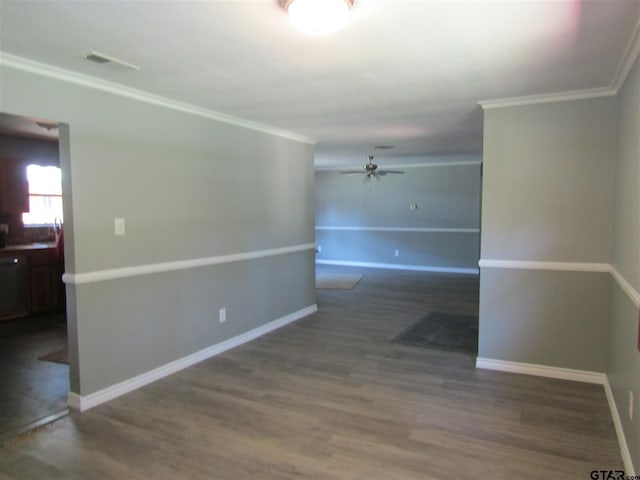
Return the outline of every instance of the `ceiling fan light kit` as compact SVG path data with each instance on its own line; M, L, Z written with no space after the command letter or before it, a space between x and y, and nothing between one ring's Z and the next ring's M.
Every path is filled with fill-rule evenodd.
M340 28L345 25L349 17L349 12L355 1L356 0L286 0L284 5L287 10L292 21L296 27L306 33L313 35L323 35L335 32Z
M369 154L368 159L368 163L365 163L362 168L363 170L349 170L339 172L342 174L360 174L364 171L365 177L369 179L373 177L377 179L388 174L404 174L404 171L394 170L378 170L378 165L373 162L374 156Z

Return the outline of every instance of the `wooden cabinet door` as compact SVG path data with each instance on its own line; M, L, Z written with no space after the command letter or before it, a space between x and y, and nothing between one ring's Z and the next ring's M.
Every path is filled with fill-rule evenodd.
M55 248L32 250L29 253L30 300L30 310L31 314L36 314L43 313L63 308L65 304L65 290L62 281L62 275L64 268L57 257Z
M28 182L26 174L26 167L23 162L16 159L4 157L0 159L0 213L21 213L29 211L29 199Z

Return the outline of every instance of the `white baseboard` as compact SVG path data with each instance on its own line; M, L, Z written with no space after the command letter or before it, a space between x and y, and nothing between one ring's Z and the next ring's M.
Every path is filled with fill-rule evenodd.
M589 383L599 384L603 385L614 425L625 470L626 475L635 476L635 471L617 407L609 381L608 376L604 373L562 368L533 364L490 359L478 357L476 360L476 368L486 369L545 377Z
M311 314L318 310L315 304L275 320L244 333L149 371L90 394L82 396L76 393L69 392L67 402L69 407L80 411L84 411L118 397L207 359L248 342Z
M316 263L319 264L373 268L402 270L444 273L468 274L479 275L479 268L473 268L443 267L416 265L396 264L348 261L330 260L316 259Z
M635 476L636 474L633 463L624 432L621 420L615 399L607 376L605 380L604 387L609 406L617 437L624 465L625 472L627 476Z
M543 365L515 362L477 357L476 362L476 368L493 370L523 374L588 383L604 384L606 380L606 374L604 373L562 368Z

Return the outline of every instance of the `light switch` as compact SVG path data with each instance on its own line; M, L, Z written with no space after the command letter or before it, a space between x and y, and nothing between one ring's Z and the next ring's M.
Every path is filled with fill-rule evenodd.
M115 218L114 221L114 225L115 235L118 236L124 236L125 234L125 219L123 218Z

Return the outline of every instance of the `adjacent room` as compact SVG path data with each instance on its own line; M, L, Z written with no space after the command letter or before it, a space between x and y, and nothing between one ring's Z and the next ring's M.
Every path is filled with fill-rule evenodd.
M0 442L4 442L67 413L66 401L69 390L69 378L65 305L65 289L62 280L64 269L63 211L57 135L55 122L35 122L24 117L0 114L0 248L1 279L0 328L0 352L3 367L0 371L4 392L0 401Z
M0 259L0 336L2 371L0 474L3 478L316 478L339 479L552 478L636 475L640 469L640 34L640 0L477 1L293 0L162 2L101 2L0 0ZM58 168L55 190L31 179L37 168ZM50 216L34 218L39 202L48 207Z

